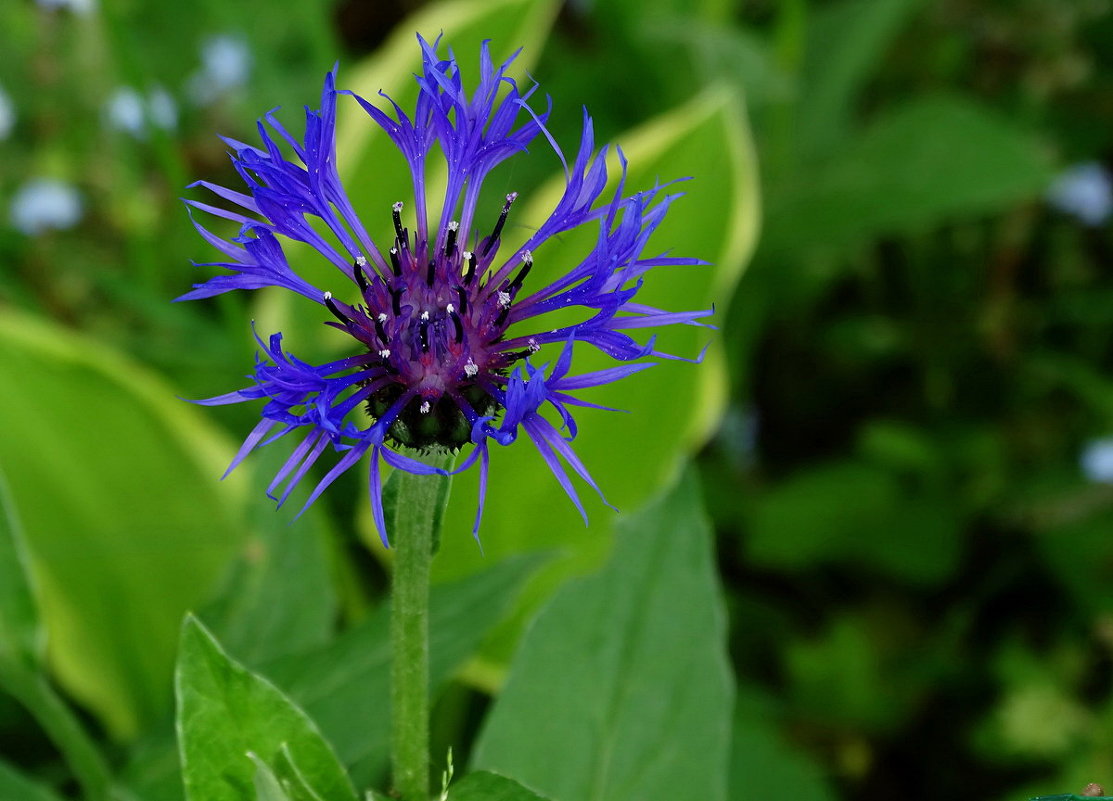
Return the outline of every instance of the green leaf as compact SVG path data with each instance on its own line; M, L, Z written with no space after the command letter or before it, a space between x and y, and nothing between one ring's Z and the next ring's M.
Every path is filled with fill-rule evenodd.
M389 739L389 721L384 711L389 708L389 608L384 606L367 620L320 650L274 662L266 671L309 711L332 742L343 761L350 766L362 763L363 774L371 775L385 764ZM478 575L433 588L431 595L430 630L430 677L433 688L441 686L477 648L492 626L503 617L526 577L535 570L541 560L539 556L511 558Z
M1040 194L1053 175L1045 152L1028 132L975 103L955 97L940 96L913 100L887 111L825 165L802 172L795 183L769 199L766 229L763 233L763 248L775 253L818 245L847 245L874 235L920 231L955 217L991 212Z
M510 774L558 801L674 801L678 799L725 800L733 684L724 647L725 621L711 550L710 532L701 508L695 480L689 472L674 491L621 524L615 553L600 574L564 586L526 632L508 679L486 723L473 756L474 767Z
M61 797L48 787L42 784L24 776L13 767L0 760L0 799L9 799L13 801L62 801Z
M273 772L265 762L261 760L254 754L249 752L247 756L255 763L256 769L254 777L254 784L256 801L292 801Z
M233 662L195 617L189 616L183 624L180 657L175 679L178 703L178 733L187 801L241 801L254 784L255 771L249 752L273 768L285 747L294 755L317 793L333 801L356 801L356 795L337 757L310 718L269 681Z
M771 799L790 799L794 801L834 801L835 795L816 765L803 754L789 746L776 728L778 717L776 707L772 700L754 687L740 684L735 716L730 771L730 801L767 801Z
M87 335L80 338L9 309L0 318L0 419L4 419L0 461L22 522L43 621L49 634L51 667L68 692L97 712L115 734L134 733L140 722L166 714L170 700L167 678L172 668L177 628L184 610L202 599L240 537L235 515L239 480L217 481L235 451L166 385Z
M738 98L720 87L618 139L630 162L627 192L690 175L694 178L673 188L687 195L676 201L648 246L649 252L665 251L709 260L714 266L662 268L648 278L638 300L675 310L720 307L730 297L754 242L758 218L756 171L749 135ZM658 347L672 353L695 357L704 345L712 344L705 361L698 365L667 361L615 384L586 393L591 402L629 411L624 414L587 409L578 414L579 434L573 446L611 503L622 509L636 509L674 479L684 459L706 439L724 409L726 376L719 332L687 325L659 331ZM445 531L442 553L434 565L434 581L478 570L487 558L558 546L569 554L535 581L515 621L517 626L570 574L581 574L599 566L610 547L615 517L583 484L579 484L590 521L587 528L527 438L508 448L492 446L490 483L479 551L462 525ZM593 247L598 230L589 224L538 247L530 280L541 286L579 261ZM467 522L474 514L477 491L477 470L457 477L446 519ZM525 236L551 209L563 185L562 176L537 193L521 216L522 228L507 236ZM585 345L575 350L573 374L614 366L614 361ZM497 658L506 659L518 634L512 629L503 637ZM553 352L541 352L541 362L554 357Z
M924 0L846 0L816 7L808 21L805 73L800 82L801 92L798 107L799 125L806 154L830 149L831 145L846 137L850 128L856 101L868 79L877 74L877 65L912 13L918 9Z
M744 543L747 557L757 564L778 569L808 569L818 564L841 562L864 564L920 585L949 577L960 555L961 533L957 512L939 493L907 487L890 469L853 459L810 467L774 486L748 507L749 531Z
M389 702L389 608L383 607L362 623L326 645L297 655L289 655L258 666L312 716L346 765L358 767L358 784L370 784L386 766L390 724L384 712ZM453 583L434 587L431 596L431 683L435 691L473 654L494 623L503 617L526 579L543 560L542 555L507 559L484 572ZM162 732L144 739L135 750L126 772L128 783L138 797L158 801L174 801L181 798L178 765L171 732Z
M490 772L477 772L464 777L460 782L451 786L448 796L448 801L545 801L545 799L509 778Z
M45 644L45 634L40 621L20 517L3 471L0 469L0 661L8 661L29 669L38 668L42 662Z

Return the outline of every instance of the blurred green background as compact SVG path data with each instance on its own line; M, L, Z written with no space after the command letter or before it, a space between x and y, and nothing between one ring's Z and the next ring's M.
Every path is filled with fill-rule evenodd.
M677 251L718 262L701 277L672 276L669 292L716 305L719 334L708 364L658 367L639 389L630 424L581 414L588 467L624 510L636 509L693 455L715 528L738 688L731 800L1017 799L1113 780L1113 248L1108 221L1113 205L1113 4L1105 0L512 0L444 3L336 0L156 3L137 0L0 0L0 497L25 534L47 629L53 679L147 799L161 799L144 754L163 751L177 623L188 606L241 622L220 588L285 546L296 585L258 590L251 601L263 609L271 591L300 617L271 619L269 636L227 624L220 634L236 655L266 663L313 647L378 606L385 583L360 477L351 476L296 525L261 498L278 456L262 457L222 484L216 480L258 411L251 407L199 411L181 402L241 387L255 351L247 320L258 319L262 335L281 328L299 357L328 349L313 318L268 295L178 305L168 302L205 276L210 255L178 200L196 178L237 185L218 133L252 143L257 117L277 105L293 131L336 60L342 86L406 97L417 54L412 33L445 34L463 60L488 36L498 57L524 45L520 65L556 102L551 130L568 151L577 143L581 103L593 113L598 141L619 138L642 157L641 185L692 174L676 225ZM446 540L439 580L458 579L522 551L560 549L442 697L439 722L445 730L472 733L528 615L566 576L595 567L610 548L611 512L594 504L586 532L561 499L535 519L557 485L529 453L506 457L488 512L483 558L463 529ZM382 165L364 117L341 116L340 167L365 218L386 225L401 165ZM0 776L13 771L57 783L63 774L54 746L23 706L0 690ZM539 149L505 178L509 188L543 195L557 162ZM454 510L469 516L475 488L454 489Z

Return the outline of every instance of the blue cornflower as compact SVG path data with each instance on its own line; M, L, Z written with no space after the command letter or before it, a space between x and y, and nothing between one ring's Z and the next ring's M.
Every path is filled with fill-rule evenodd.
M399 451L472 448L455 472L479 465L478 533L488 476L490 442L508 446L524 432L583 515L584 511L563 464L599 490L569 443L577 435L571 407L603 408L578 397L579 391L618 380L654 364L634 361L649 356L676 358L632 339L626 330L673 324L695 324L710 311L666 312L634 301L647 272L656 266L702 264L698 259L646 254L646 243L675 198L660 187L625 195L625 158L617 190L605 197L607 146L595 150L592 121L585 111L579 151L570 165L544 125L549 112L537 113L527 104L536 87L524 92L505 74L513 59L496 68L484 43L479 86L467 94L455 58L440 58L437 45L418 37L423 55L416 108L409 114L384 95L390 112L335 86L335 70L326 77L319 110L307 110L304 138L297 140L269 113L259 125L262 149L227 139L247 193L204 182L197 183L239 209L231 211L191 200L190 207L240 224L238 235L226 241L195 221L196 228L225 258L210 265L231 271L200 284L179 299L207 298L230 290L278 286L304 296L333 318L327 323L353 339L355 355L320 365L300 361L284 347L281 333L263 341L250 387L201 402L213 405L263 399L262 417L228 468L235 468L253 449L295 432L301 440L268 489L281 504L326 451L336 459L308 496L307 507L343 472L370 454L370 492L374 518L386 545L380 463L418 474L440 472ZM393 240L384 248L371 239L339 180L334 143L337 99L350 94L399 149L411 168L414 192L411 222L402 201L383 205L393 222ZM565 166L565 191L550 214L519 248L504 254L501 236L517 196L511 192L486 236L475 216L484 179L497 164L522 151L541 134ZM527 278L548 239L583 225L598 227L595 245L556 282L534 289ZM335 294L310 284L291 267L282 243L289 240L310 244L348 280ZM574 343L592 345L619 362L611 368L571 376ZM426 171L435 153L447 160L448 182L442 205L427 203ZM550 342L560 348L552 365L536 366L529 358ZM569 323L569 309L583 312Z

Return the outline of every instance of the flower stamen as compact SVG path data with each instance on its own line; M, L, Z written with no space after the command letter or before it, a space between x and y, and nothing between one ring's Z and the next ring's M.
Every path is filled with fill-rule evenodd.
M487 256L493 246L499 239L504 226L511 206L518 196L517 192L511 192L506 197L506 201L494 228L484 244L481 256Z
M346 325L353 323L347 316L342 313L334 301L332 293L330 291L326 291L323 296L324 303L329 310L338 320Z
M362 293L366 293L369 288L369 284L364 269L368 264L367 260L362 255L355 259L353 271L358 285Z

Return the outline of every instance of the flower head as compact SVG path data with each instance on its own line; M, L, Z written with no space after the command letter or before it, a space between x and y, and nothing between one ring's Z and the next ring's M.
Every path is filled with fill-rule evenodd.
M334 464L311 491L307 506L339 475L370 452L371 503L385 544L379 463L416 473L437 472L401 450L470 449L457 471L480 465L479 531L491 444L510 445L524 432L583 515L583 510L564 465L598 489L569 444L577 431L571 408L596 406L578 396L581 390L613 382L653 364L633 361L649 356L676 358L633 340L627 330L697 321L709 311L668 312L634 302L646 273L656 266L700 264L699 260L646 253L647 242L675 197L658 188L625 195L625 160L617 190L607 194L607 147L595 150L591 118L584 114L580 148L570 164L545 129L546 115L527 105L533 89L523 92L507 74L510 61L496 68L484 44L479 87L467 93L454 58L440 58L436 46L419 37L423 58L416 109L408 113L387 98L388 110L334 86L334 72L327 75L319 110L307 110L304 137L297 140L269 113L259 127L263 148L228 140L235 166L248 187L245 193L200 181L237 211L188 200L190 207L240 224L239 235L226 241L195 222L198 232L225 257L214 264L231 272L197 285L181 299L205 298L230 290L280 286L320 305L329 325L350 337L355 355L320 365L303 362L284 349L280 333L264 341L250 387L202 402L220 404L263 399L263 418L247 438L232 468L256 447L295 432L302 439L271 485L281 503L325 452L336 454ZM375 243L353 207L338 176L334 148L336 103L349 94L387 134L410 166L414 191L413 205L385 200L381 212L392 220L393 240ZM495 220L475 219L481 187L495 165L525 150L541 134L565 166L566 188L547 218L515 249L503 248L503 231L516 206L517 193L508 193ZM552 237L586 224L598 230L594 246L553 283L534 287L529 274ZM289 239L309 244L338 269L336 287L312 286L291 267L282 244ZM591 345L617 360L614 367L578 375L570 374L575 344ZM444 202L427 202L426 167L442 154L449 168ZM556 347L553 365L536 366L532 359L546 344Z

